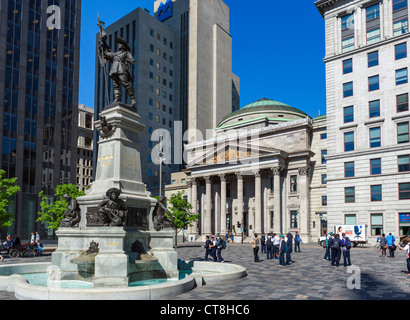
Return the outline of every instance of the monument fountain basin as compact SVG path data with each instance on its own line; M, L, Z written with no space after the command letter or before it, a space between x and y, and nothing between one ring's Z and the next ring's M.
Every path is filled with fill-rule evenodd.
M199 286L210 285L224 281L234 281L246 276L246 269L237 265L226 263L222 264L210 262L178 260L180 275L180 280L171 280L162 283L150 285L135 286L131 283L129 287L115 288L84 288L85 282L81 281L62 281L60 287L57 281L52 281L52 286L47 286L47 275L52 263L35 263L0 266L0 290L10 292L14 292L16 298L22 300L157 300L167 298L171 298L194 289ZM77 285L77 288L74 287L68 288L63 285L68 283L72 286ZM39 281L34 281L30 279L39 279ZM41 283L41 277L44 283Z

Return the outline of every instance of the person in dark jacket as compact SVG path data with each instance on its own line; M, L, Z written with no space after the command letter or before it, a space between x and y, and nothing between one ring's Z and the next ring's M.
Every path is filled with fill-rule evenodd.
M329 243L331 238L330 234L329 236L328 234L325 245L325 250L326 250L325 254L323 258L323 260L328 261L332 260L331 259L330 252L331 247L330 249Z
M331 265L333 266L337 266L338 267L340 262L341 254L342 242L338 234L335 234L335 237L333 241L333 245L332 246L334 251L333 258Z
M334 259L335 252L333 247L333 243L335 239L335 234L332 234L328 241L328 245L330 250L330 260L328 261L333 261Z
M284 235L282 235L280 236L279 253L279 264L280 266L284 266L286 265L285 260L286 247L286 243L284 239Z
M210 249L211 241L209 238L209 236L206 236L205 247L204 245L205 251L205 256L204 260L207 261L208 261L208 256L210 255L211 247Z
M290 232L287 234L287 238L286 247L287 245L286 252L286 264L290 264L292 263L291 256L293 244L293 236Z

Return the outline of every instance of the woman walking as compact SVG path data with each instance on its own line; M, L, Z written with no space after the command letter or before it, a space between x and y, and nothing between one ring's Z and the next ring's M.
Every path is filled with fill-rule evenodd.
M383 233L379 240L380 246L382 253L382 257L386 257L387 247L388 249L387 241L384 233Z
M256 262L260 262L258 253L259 251L259 239L256 233L255 232L254 237L252 240L252 246L254 254L254 261Z

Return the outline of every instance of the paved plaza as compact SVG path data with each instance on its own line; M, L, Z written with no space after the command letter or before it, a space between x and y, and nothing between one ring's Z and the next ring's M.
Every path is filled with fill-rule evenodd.
M351 253L352 264L360 269L360 289L348 289L349 278L356 273L348 273L348 268L343 267L343 258L339 267L332 267L329 262L323 260L324 250L316 244L302 245L301 252L292 254L293 264L285 267L280 267L277 260L266 260L266 254L260 254L261 262L257 263L253 262L253 252L250 244L228 244L228 248L222 252L227 263L232 263L244 266L247 270L247 277L233 282L224 282L202 286L184 294L177 296L172 300L237 300L339 300L343 299L360 300L373 300L377 299L396 300L410 299L410 278L407 274L405 255L403 251L396 252L396 258L382 258L379 253L370 248L352 248ZM204 249L199 245L181 244L177 250L179 259L192 260L202 260L204 256ZM3 264L42 262L51 261L51 254L47 253L44 257L10 259L6 255ZM0 300L15 300L14 295L0 290Z

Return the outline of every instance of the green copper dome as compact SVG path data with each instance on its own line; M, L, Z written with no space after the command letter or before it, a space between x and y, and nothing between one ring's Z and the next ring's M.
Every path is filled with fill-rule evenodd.
M296 108L290 106L284 103L269 99L264 98L257 101L247 105L240 109L224 117L220 123L218 127L222 127L229 124L234 123L240 122L245 119L265 117L271 119L275 119L279 121L290 121L303 118L309 117L309 115L302 111Z

